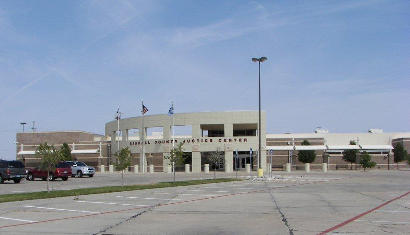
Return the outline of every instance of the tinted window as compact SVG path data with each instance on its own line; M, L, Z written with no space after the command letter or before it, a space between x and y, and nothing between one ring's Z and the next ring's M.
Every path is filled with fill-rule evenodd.
M71 166L69 164L62 162L60 163L59 163L55 166L58 168L68 168Z
M74 162L64 162L70 166L73 166L74 164Z
M7 168L7 162L5 161L0 161L0 168Z
M8 164L10 168L24 168L24 164L22 162L18 161L10 161Z
M82 162L77 162L77 166L86 166L86 164Z

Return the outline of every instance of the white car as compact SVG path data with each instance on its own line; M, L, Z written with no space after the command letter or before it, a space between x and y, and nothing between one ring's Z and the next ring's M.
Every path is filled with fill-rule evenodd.
M87 166L84 162L74 161L66 161L66 163L70 164L72 171L72 177L76 177L75 176L79 177L83 177L83 175L88 175L89 177L93 177L95 173L95 168L90 166Z

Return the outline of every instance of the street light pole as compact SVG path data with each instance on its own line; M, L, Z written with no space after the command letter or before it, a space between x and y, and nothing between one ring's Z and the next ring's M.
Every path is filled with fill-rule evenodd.
M261 57L259 58L252 58L253 63L254 62L258 62L259 72L259 77L258 81L259 89L259 121L258 125L259 129L258 133L259 139L258 158L258 177L263 177L263 170L261 166L262 165L261 156L261 91L260 72L260 67L261 63L267 60L267 57Z

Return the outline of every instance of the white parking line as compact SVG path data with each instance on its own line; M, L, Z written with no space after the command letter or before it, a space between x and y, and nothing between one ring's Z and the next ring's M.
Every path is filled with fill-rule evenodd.
M185 196L191 196L196 194L180 194L178 195Z
M410 209L409 211L401 211L395 210L397 211L393 210L379 210L375 212L379 212L394 213L410 213Z
M142 199L149 200L159 200L159 198L144 198Z
M131 196L126 198L130 199L134 199L139 198L135 196Z
M90 213L101 213L99 212L90 211L82 210L75 210L69 209L57 208L45 207L41 207L28 205L23 207L30 208L43 209L48 210L65 211L73 212Z
M186 190L186 191L199 192L204 190L200 190L194 189L192 190Z
M154 192L154 194L169 194L171 193L163 192Z
M18 221L23 222L27 222L34 223L38 221L35 221L29 220L19 219L4 217L0 217L0 219L9 220Z
M215 192L223 193L227 193L229 191L217 191Z
M150 205L138 205L126 203L120 203L108 202L92 201L87 201L79 200L81 201L77 201L75 202L84 203L100 204L113 205L130 206L145 207Z

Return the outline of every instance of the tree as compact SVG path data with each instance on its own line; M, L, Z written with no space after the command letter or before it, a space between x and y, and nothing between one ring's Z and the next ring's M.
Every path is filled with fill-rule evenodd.
M163 158L169 160L171 165L172 165L173 177L173 181L175 184L175 165L183 162L183 144L182 142L172 149L171 150L170 154Z
M60 149L61 157L62 159L60 160L65 161L72 161L72 160L71 150L67 143L63 143L63 144Z
M56 164L61 161L61 155L60 151L56 149L53 145L49 145L46 143L39 145L36 150L36 155L41 157L40 168L42 170L47 171L47 191L50 192L49 181L54 179L53 175L52 175L55 170Z
M351 166L351 171L352 169L352 164L355 163L356 163L358 151L357 149L348 149L343 151L343 157L342 157L344 161L349 162L350 162ZM350 145L356 145L356 142L352 140L351 142L350 140Z
M222 157L222 152L218 151L220 150L218 148L217 151L213 152L211 152L208 158L209 161L214 168L214 179L216 179L216 168L218 164L219 164L222 159L223 155Z
M364 170L364 172L366 168L372 168L376 166L376 163L372 161L371 160L371 156L367 153L366 152L362 154L360 158L360 163Z
M124 185L124 170L128 168L131 164L132 159L131 157L131 153L128 147L124 148L123 147L120 151L115 154L116 158L116 162L115 165L116 169L121 171L122 172L121 176L122 182L123 187Z
M298 159L300 162L307 163L311 163L315 160L316 156L316 154L314 150L300 150L298 153ZM309 141L305 140L301 144L305 146L310 145Z
M396 143L394 146L393 150L394 156L394 161L397 165L397 169L399 168L398 163L406 159L407 157L407 151L406 151L401 143Z

